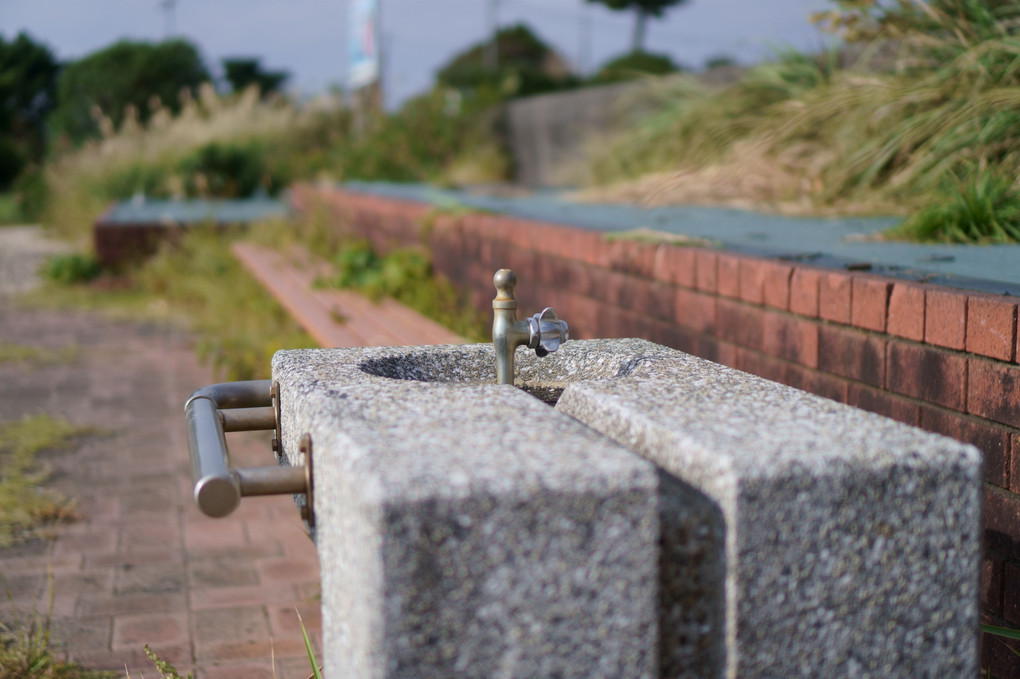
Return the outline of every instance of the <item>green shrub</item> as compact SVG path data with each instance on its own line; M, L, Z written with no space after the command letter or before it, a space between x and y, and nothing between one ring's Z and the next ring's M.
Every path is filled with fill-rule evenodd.
M98 262L92 256L75 253L67 255L56 255L48 258L42 268L42 273L45 278L55 283L67 285L91 281L99 276L102 270Z
M675 72L680 70L668 55L658 54L642 51L635 51L613 59L602 66L594 78L595 82L615 82L650 76L663 75Z
M124 167L114 169L99 182L98 191L105 200L109 201L126 199L136 195L142 195L153 198L164 198L170 196L167 187L167 181L170 174L167 168L163 164L148 162L136 162Z
M923 242L958 243L1020 243L1020 194L1014 178L988 172L984 172L946 182L939 201L922 209L907 220L893 235Z
M50 196L49 185L42 170L34 166L30 166L24 170L15 182L14 187L20 220L37 221L42 217Z
M492 101L478 97L465 98L460 104L445 91L436 90L410 100L396 113L379 117L360 135L353 133L335 145L327 166L337 174L341 180L432 181L439 179L450 165L482 146L491 143L495 121L488 109Z
M334 287L354 289L374 299L390 297L432 319L466 338L476 341L486 341L488 337L487 320L460 295L449 282L435 276L428 254L424 250L416 248L397 249L380 258L367 242L360 241L345 245L338 251L333 260L335 275L326 283Z
M9 139L4 137L0 137L0 191L4 191L12 187L16 179L22 171L25 166L27 160L23 152Z
M256 143L222 143L212 142L197 149L180 163L178 169L183 177L185 192L190 197L238 198L251 196L260 190L271 195L278 193L288 181L279 168L270 172L262 146Z

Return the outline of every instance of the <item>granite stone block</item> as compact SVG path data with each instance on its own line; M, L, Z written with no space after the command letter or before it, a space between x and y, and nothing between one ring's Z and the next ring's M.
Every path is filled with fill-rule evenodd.
M541 399L509 386L496 386L492 345L290 351L277 353L272 368L281 389L281 434L285 458L299 464L298 439L307 432L311 437L315 472L316 541L322 565L324 662L329 677L656 677L660 642L658 597L660 484L677 485L675 480L662 481L655 467L548 405L570 381L628 374L642 361L626 341L610 352L608 342L574 342L543 361L518 353L519 383ZM700 513L716 511L696 496L686 503L674 492L669 522L685 537L665 547L678 561L688 555L695 569L713 570L721 594L720 569L711 567L713 555L695 546L707 529ZM683 641L704 646L709 630L692 622ZM669 350L641 342L657 356ZM704 607L696 593L680 592Z
M727 677L974 677L977 672L978 587L981 546L981 456L977 448L675 351L671 357L643 361L623 379L578 382L565 389L556 407L650 460L710 500L720 511L725 531L725 628Z

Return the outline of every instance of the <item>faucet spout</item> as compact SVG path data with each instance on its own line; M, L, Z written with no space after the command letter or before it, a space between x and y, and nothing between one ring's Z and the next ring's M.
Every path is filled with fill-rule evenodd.
M494 315L492 335L497 364L497 384L514 384L514 354L518 346L525 345L535 350L538 356L543 357L557 350L561 344L569 338L567 323L558 318L554 309L548 308L524 320L517 319L518 304L515 296L516 276L511 269L501 269L492 278L498 294L492 302Z

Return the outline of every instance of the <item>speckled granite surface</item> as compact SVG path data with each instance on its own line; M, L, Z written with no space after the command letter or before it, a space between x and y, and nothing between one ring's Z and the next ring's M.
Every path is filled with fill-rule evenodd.
M727 601L727 676L812 677L872 676L877 677L971 677L977 674L978 573L980 552L981 456L973 447L722 366L677 352L672 360L647 363L626 379L571 384L556 406L699 489L720 507L726 524Z
M981 463L977 449L640 340L571 341L544 360L518 349L517 385L556 405L554 409L512 387L496 386L492 345L284 351L274 358L274 378L281 382L283 452L298 463L297 440L306 431L314 440L319 551L323 565L326 661L332 676L645 676L663 676L975 676ZM656 471L596 434L595 430L656 464Z
M307 431L314 444L317 541L322 565L325 663L330 677L651 677L656 675L658 568L658 474L653 466L517 388L495 385L491 345L280 352L274 359L274 377L281 385L283 453L298 463L297 440ZM626 370L633 351L608 352L605 344L577 344L554 361L521 360L522 377L540 390L559 388L577 374L610 376Z

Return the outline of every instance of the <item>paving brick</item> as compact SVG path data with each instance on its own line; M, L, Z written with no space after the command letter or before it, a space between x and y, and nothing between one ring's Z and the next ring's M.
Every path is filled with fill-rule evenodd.
M180 529L177 523L169 521L164 517L157 519L139 519L123 524L119 529L118 549L122 551L151 551L180 543Z
M819 368L824 371L863 382L879 388L885 385L885 340L856 330L830 325L820 325L819 330Z
M54 554L60 556L68 554L81 557L113 551L116 547L117 535L115 531L103 530L89 532L88 534L70 535L59 540L54 547Z
M307 603L299 605L279 606L268 606L268 614L270 629L274 637L301 637L301 624L310 632L314 630L321 631L322 621L321 606L317 603Z
M184 538L186 548L189 552L198 553L206 553L245 546L247 543L242 523L230 521L210 521L205 516L198 520L185 523Z
M765 353L791 361L807 367L818 368L818 326L816 322L773 312L766 312L763 317L763 349Z
M851 286L851 324L857 327L878 332L886 332L888 306L893 283L884 279L861 276L853 276Z
M791 312L810 317L817 317L819 313L819 291L821 273L817 270L800 267L796 267L793 272L790 285L790 297L789 308Z
M966 404L967 359L963 356L923 345L890 340L888 346L888 371L887 386L889 390L964 412Z
M718 256L716 252L706 249L697 249L695 252L695 287L699 290L711 293L717 292L717 266Z
M925 312L925 288L919 285L902 282L895 282L890 295L886 331L890 334L919 342L924 340Z
M198 636L195 648L195 654L199 663L227 663L232 661L239 664L255 660L268 661L274 654L278 657L297 656L304 653L303 641L296 639L271 639L267 636L259 637L253 633L251 640L221 641L214 641Z
M679 288L675 292L675 304L674 317L676 323L700 332L711 333L715 331L717 316L717 300L715 296Z
M752 349L761 350L763 345L764 331L764 319L767 314L763 310L736 301L719 298L717 304L717 320L716 333L722 339Z
M842 324L849 324L851 320L852 288L852 277L844 272L823 272L819 277L819 287L818 300L819 308L818 315L823 319Z
M78 597L76 614L80 616L115 615L150 612L155 611L170 611L183 610L187 608L187 598L183 592L170 594L148 595L144 594L136 595L123 595L111 597L106 594L97 594L83 593Z
M114 649L72 650L68 652L68 659L91 669L125 672L132 677L151 677L154 673L153 664L145 654L142 646ZM154 643L149 646L161 659L173 665L180 671L185 672L189 671L192 661L191 644L160 644Z
M1017 298L999 296L969 295L967 304L966 351L1005 361L1013 361L1015 357L1017 324Z
M263 663L261 664L235 664L223 667L211 666L201 668L196 679L279 679L278 674L270 664ZM310 671L306 671L304 676L312 675Z
M718 255L717 264L717 291L719 295L735 299L740 297L740 269L743 258L728 254L723 253Z
M61 651L66 650L68 640L74 640L74 647L105 649L111 647L113 619L108 616L75 617L56 614L50 620L50 626L51 640L58 645L65 646Z
M318 563L314 560L287 557L272 559L261 559L255 563L260 576L260 581L264 583L285 582L290 583L305 580L318 580L319 576Z
M191 608L195 610L238 607L257 602L267 604L288 604L293 605L306 600L294 583L284 582L278 583L236 586L220 586L204 588L193 588L191 594ZM317 586L319 581L314 581Z
M266 641L270 638L266 610L261 606L241 606L237 607L197 610L193 612L193 619L195 639L205 645L227 642Z
M117 616L113 621L113 650L136 647L146 644L181 644L189 642L188 617L186 613L156 613L141 615Z
M926 291L925 334L925 342L952 349L961 350L965 349L967 309L967 295L961 292L929 287Z
M774 261L768 261L764 263L765 272L763 283L763 292L762 301L767 306L782 310L790 310L791 282L793 274L793 266Z
M1020 426L1020 368L1007 364L994 362L989 360L971 358L968 362L969 366L967 411L973 414L1011 426Z
M122 564L117 569L114 590L117 595L156 595L182 593L185 589L187 578L184 569L176 564L148 564L144 565Z
M282 659L277 662L277 669L280 675L275 679L307 679L311 675L309 662L306 656L301 658L290 658Z
M1010 434L1005 429L934 407L922 406L920 426L924 429L945 435L963 442L975 445L984 454L985 481L1001 488L1009 488L1010 456ZM1017 528L1020 535L1020 523Z
M653 268L653 277L658 280L688 288L693 288L695 279L695 250L688 247L681 247L667 244L663 244L658 248Z
M259 583L258 574L251 560L244 558L214 558L189 561L187 566L188 582L192 588L227 587L249 585L255 585Z
M910 425L917 426L920 420L920 408L917 403L882 390L856 383L852 383L848 385L847 400L848 404Z

